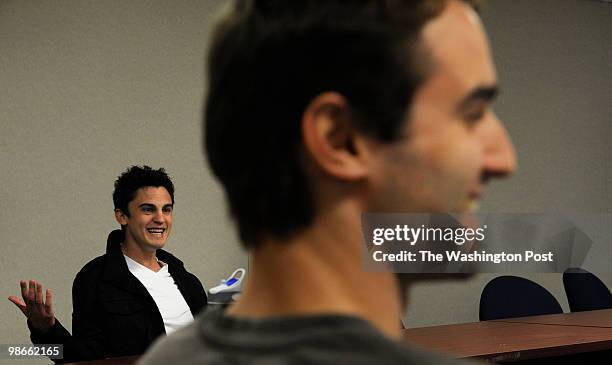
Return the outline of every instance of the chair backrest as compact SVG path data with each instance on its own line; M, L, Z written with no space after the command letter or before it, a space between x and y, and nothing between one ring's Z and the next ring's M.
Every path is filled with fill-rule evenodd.
M563 313L561 306L554 296L546 289L540 285L532 281L525 278L514 276L501 276L491 280L485 287L481 295L479 316L481 321L488 320L547 314Z
M574 312L612 308L612 294L605 284L595 275L581 268L568 268L563 275L563 282L570 310Z

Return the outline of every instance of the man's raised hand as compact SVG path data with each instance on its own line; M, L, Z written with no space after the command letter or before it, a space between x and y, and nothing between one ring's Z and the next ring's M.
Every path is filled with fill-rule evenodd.
M28 319L33 327L41 332L45 332L55 324L55 317L52 299L52 293L50 289L46 290L45 297L43 297L43 288L42 284L34 280L29 280L29 286L27 281L20 281L21 293L22 298L13 295L7 298L17 306Z

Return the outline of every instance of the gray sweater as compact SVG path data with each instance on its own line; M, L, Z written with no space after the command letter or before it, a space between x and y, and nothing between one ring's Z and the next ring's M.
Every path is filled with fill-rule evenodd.
M238 319L224 315L220 310L208 310L191 324L165 338L158 340L148 352L140 359L139 365L194 364L279 364L390 364L449 365L463 363L409 347L389 339L367 322L356 317L335 315L301 316L283 317L259 320Z

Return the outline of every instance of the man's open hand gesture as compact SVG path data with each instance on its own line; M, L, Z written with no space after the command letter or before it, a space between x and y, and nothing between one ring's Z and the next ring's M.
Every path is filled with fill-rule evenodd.
M43 333L50 329L55 323L55 317L52 299L52 292L47 288L45 297L43 297L43 288L42 284L34 280L29 280L29 287L27 281L20 281L22 299L14 295L7 298L19 308L28 319L34 328Z

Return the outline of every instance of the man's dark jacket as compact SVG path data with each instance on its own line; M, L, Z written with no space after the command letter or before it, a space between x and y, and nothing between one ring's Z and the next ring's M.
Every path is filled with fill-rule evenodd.
M120 246L124 235L122 231L116 230L108 235L106 254L92 260L83 267L75 278L72 291L73 307L72 335L56 320L55 324L47 333L39 334L28 322L31 332L32 343L64 344L63 359L55 362L67 362L142 354L159 335L165 334L165 327L160 313L153 299L138 279L129 271ZM158 249L157 258L169 265L169 271L194 316L206 306L207 302L206 292L197 277L186 271L182 262L168 252Z

